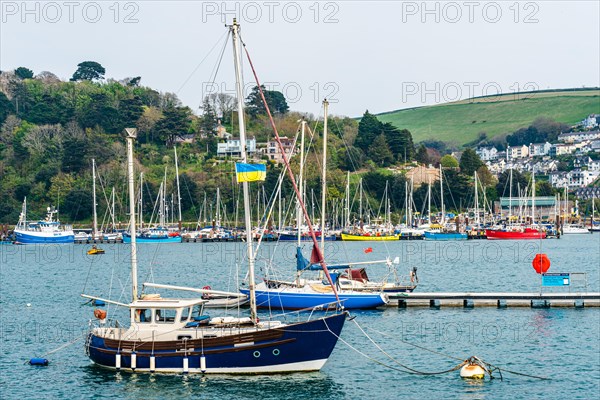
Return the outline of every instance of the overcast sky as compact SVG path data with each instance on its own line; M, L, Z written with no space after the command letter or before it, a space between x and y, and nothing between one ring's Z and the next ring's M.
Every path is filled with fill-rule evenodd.
M323 97L330 98L332 113L358 117L367 109L376 113L488 94L536 89L600 86L600 1L534 1L380 2L355 1L307 2L261 1L254 2L146 1L79 1L29 2L0 0L0 71L25 66L36 72L50 71L65 80L71 77L79 62L89 60L97 61L106 67L106 78L142 77L142 84L164 92L175 92L186 105L197 111L204 94L216 89L233 94L232 49L229 43L212 87L213 75L225 38L224 24L237 15L247 45L261 80L271 88L284 92L292 109L319 114ZM244 67L246 81L252 84L248 65Z

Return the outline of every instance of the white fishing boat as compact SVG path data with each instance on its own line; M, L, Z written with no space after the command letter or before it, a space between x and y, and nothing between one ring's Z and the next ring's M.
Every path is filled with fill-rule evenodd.
M27 201L25 197L19 219L14 231L16 242L20 244L63 244L74 243L74 233L71 225L62 225L56 216L58 212L54 207L47 207L47 214L45 219L36 221L27 221Z

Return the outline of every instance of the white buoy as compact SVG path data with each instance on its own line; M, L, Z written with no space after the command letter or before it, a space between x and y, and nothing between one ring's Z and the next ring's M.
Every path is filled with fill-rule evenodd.
M115 366L117 370L120 370L121 366L121 354L119 353L118 352L115 356Z
M202 373L205 373L206 371L206 359L204 355L202 355L200 359L200 368Z
M485 370L479 364L470 363L465 365L461 368L460 373L461 378L468 379L484 379L485 375Z
M27 303L26 305L27 307L31 307L31 303Z
M186 374L189 372L189 361L188 357L184 357L183 360L183 373Z
M155 370L155 356L153 355L151 356L150 357L150 372L154 372Z
M137 354L134 352L132 352L131 357L131 369L134 370L136 369L137 359Z

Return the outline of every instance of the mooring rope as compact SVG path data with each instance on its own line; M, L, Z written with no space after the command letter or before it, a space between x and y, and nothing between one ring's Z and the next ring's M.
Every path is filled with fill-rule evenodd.
M434 350L400 339L404 343L408 344L423 350L446 357L453 360L458 360L462 362L447 370L436 372L430 372L420 371L405 365L399 362L387 352L367 334L363 328L353 319L351 319L362 333L376 348L393 362L404 369L401 369L378 360L353 346L332 331L324 321L330 333L351 349L371 361L390 369L410 374L428 376L446 374L458 370L468 364L474 364L478 365L489 375L490 379L494 379L492 373L497 370L500 375L500 379L503 380L502 372L508 373L531 378L543 380L550 380L550 378L517 372L490 363L482 360L478 356L473 356L466 359L453 356ZM385 335L383 332L375 331L376 332Z

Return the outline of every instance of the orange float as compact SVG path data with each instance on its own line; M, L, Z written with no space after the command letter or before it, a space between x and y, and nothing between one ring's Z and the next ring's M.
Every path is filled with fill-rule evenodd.
M99 309L95 309L94 311L94 315L96 318L101 320L106 319L107 313L105 310Z
M546 272L550 267L551 263L550 260L546 254L536 254L532 262L532 265L534 269L538 274L542 274Z

